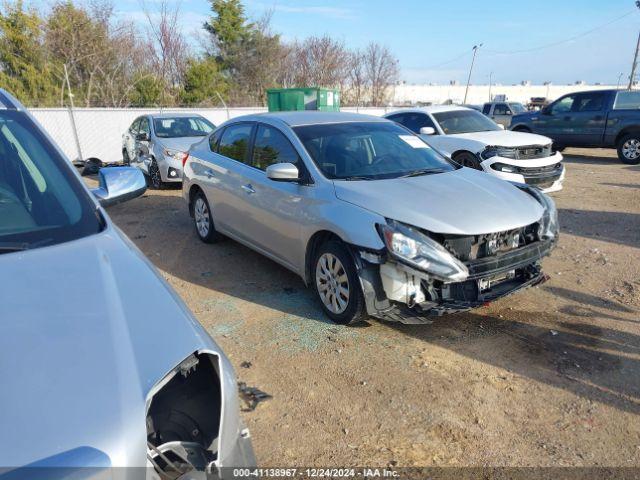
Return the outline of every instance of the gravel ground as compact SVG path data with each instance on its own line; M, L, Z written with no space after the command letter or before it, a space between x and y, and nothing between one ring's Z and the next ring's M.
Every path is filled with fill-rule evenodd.
M151 259L229 356L240 380L274 396L243 415L251 431L259 462L264 466L594 466L640 466L640 166L620 165L612 150L566 150L567 179L564 190L553 195L559 208L562 233L559 246L543 263L551 281L472 312L439 318L430 326L407 326L375 321L353 329L330 324L300 278L230 239L214 246L199 243L179 190L149 191L143 197L109 210L113 219Z

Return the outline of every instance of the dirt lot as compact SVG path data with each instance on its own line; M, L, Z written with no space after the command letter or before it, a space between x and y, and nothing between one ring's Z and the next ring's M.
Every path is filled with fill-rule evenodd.
M564 190L554 195L559 208L562 232L559 248L544 262L551 281L470 313L438 318L433 325L408 326L372 321L356 329L329 324L303 281L279 266L231 240L215 245L203 245L197 238L178 190L149 191L144 197L110 209L110 215L156 265L230 357L240 380L268 392L274 399L261 403L255 411L242 414L251 430L259 462L265 466L426 466L465 465L520 466L575 465L640 466L640 189L640 168L621 165L610 150L569 150L565 152L568 172Z

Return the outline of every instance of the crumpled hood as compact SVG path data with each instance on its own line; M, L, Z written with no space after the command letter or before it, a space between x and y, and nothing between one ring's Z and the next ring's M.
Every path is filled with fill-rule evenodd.
M530 133L505 130L497 131L475 132L471 133L448 135L453 138L461 138L480 142L488 146L516 147L538 145L543 146L553 143L550 138L540 135Z
M503 231L528 225L537 221L542 217L544 209L533 197L507 182L485 173L466 168L462 168L452 172L399 179L368 181L334 181L336 196L340 199L367 209L387 218L392 219L436 233L471 235Z
M158 137L159 142L162 147L169 149L183 152L187 152L193 144L198 143L203 140L203 137L190 137L168 138L164 138Z
M142 255L111 226L105 232L68 243L22 252L0 255L0 376L2 383L0 398L0 466L20 466L49 459L65 461L65 452L77 452L79 448L103 453L111 465L146 465L145 399L151 387L189 354L198 349L220 350Z

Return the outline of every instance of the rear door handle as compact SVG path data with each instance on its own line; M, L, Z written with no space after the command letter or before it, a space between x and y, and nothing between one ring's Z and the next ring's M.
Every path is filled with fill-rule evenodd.
M208 169L205 171L205 175L210 179L215 177L215 173L210 169Z
M251 184L246 184L248 185L242 185L241 189L242 188L247 194L254 194L255 192L255 191Z

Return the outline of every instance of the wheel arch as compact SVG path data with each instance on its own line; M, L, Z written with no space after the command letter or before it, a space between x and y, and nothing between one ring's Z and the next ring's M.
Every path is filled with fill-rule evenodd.
M522 124L518 124L510 128L510 130L515 131L523 132L528 133L533 133L532 129L528 125Z
M189 190L188 197L188 208L190 216L192 217L194 216L193 207L194 201L196 196L198 192L202 192L204 196L204 191L199 185L194 183L195 184L192 184Z
M616 147L617 147L620 140L625 136L629 134L638 134L640 137L640 125L635 125L631 126L625 127L616 135L615 142Z
M309 239L305 251L305 257L304 280L308 286L311 282L312 278L311 271L312 273L313 264L318 248L322 245L332 240L336 240L346 245L348 245L339 235L329 230L319 230L312 235Z

